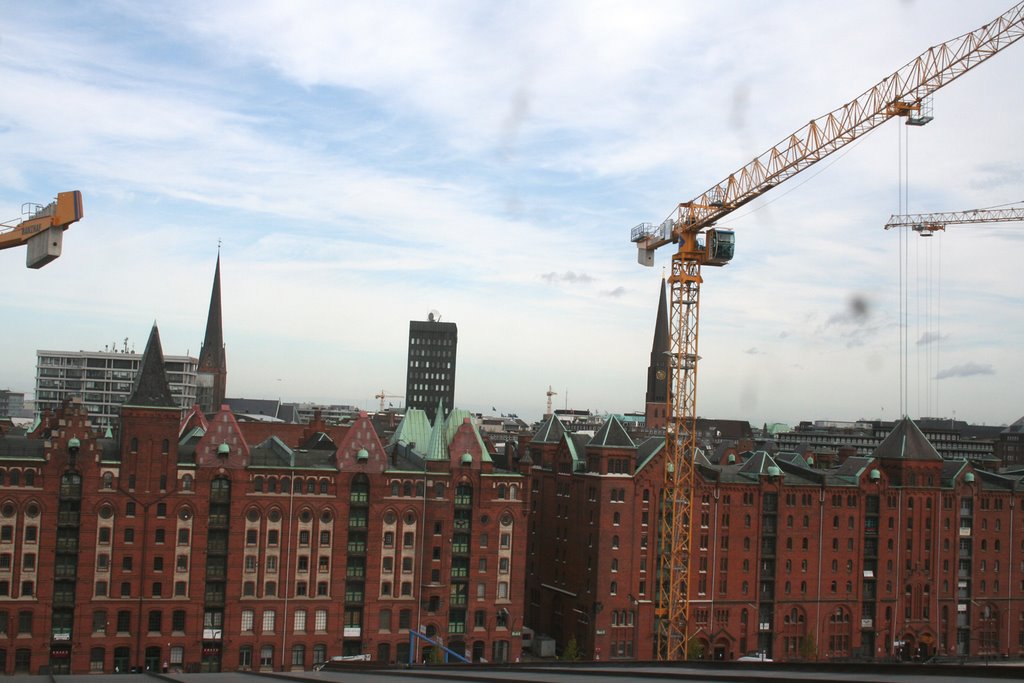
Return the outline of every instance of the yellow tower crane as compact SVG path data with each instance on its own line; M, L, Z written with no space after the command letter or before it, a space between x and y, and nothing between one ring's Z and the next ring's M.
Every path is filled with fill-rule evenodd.
M61 255L63 233L71 224L83 218L82 196L80 191L60 192L55 201L45 206L34 204L23 204L23 213L29 217L14 225L0 224L0 250L27 245L26 266L38 270Z
M1020 221L1024 220L1024 208L1008 208L978 209L968 211L893 215L889 219L885 226L886 231L891 228L909 227L923 237L931 237L936 231L945 230L946 225L957 224L990 223Z
M892 118L905 116L907 125L924 125L932 119L929 107L932 93L1024 36L1024 3L1019 3L984 26L929 49L851 101L810 122L691 201L681 203L660 225L640 224L632 230L631 240L637 244L639 263L652 267L654 251L670 242L679 245L671 263L669 324L670 346L668 363L671 375L667 403L666 447L656 608L657 658L672 660L686 659L688 642L694 631L690 625L691 573L691 520L694 516L694 461L696 450L696 393L697 385L699 300L702 266L724 266L733 258L735 239L733 231L712 227L723 217Z

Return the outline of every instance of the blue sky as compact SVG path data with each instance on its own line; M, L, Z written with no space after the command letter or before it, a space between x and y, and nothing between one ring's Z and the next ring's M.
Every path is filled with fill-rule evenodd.
M199 353L218 241L221 251L230 395L373 405L376 392L404 394L407 323L437 309L460 329L456 402L463 408L540 417L550 384L561 406L619 412L641 409L661 272L670 254L663 248L654 269L640 268L627 235L635 223L662 220L678 202L693 198L813 118L851 100L930 46L974 29L1006 10L1008 2L634 2L249 2L18 2L0 15L0 219L16 219L23 201L47 202L60 190L81 189L87 217L64 235L64 256L40 271L25 270L23 249L0 252L6 295L0 302L0 387L32 392L36 348L97 349L126 337L140 350L153 319L159 323L166 353ZM900 412L899 239L881 226L899 208L900 144L909 134L906 197L911 211L961 210L1024 200L1024 144L1020 135L1024 46L1018 43L936 93L934 123L917 130L892 121L722 222L738 232L737 259L725 269L707 269L702 293L699 413L759 422L897 417ZM908 412L1004 424L1024 415L1024 288L1019 272L1024 232L1021 224L1002 228L956 227L927 243L909 242Z

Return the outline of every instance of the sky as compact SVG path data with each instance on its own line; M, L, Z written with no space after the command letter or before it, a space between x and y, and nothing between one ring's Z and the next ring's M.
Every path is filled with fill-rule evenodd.
M96 350L125 341L140 353L155 320L167 354L199 354L219 244L229 396L376 406L375 393L404 394L408 323L436 310L459 327L456 404L464 409L539 419L552 386L555 407L610 412L642 411L660 282L672 246L659 249L654 269L640 266L628 231L639 222L658 222L814 118L850 101L930 47L975 29L1008 9L1011 1L815 2L560 1L318 2L314 0L183 2L14 2L0 16L0 220L18 220L23 202L50 202L58 191L82 190L86 217L64 234L63 256L39 271L24 268L24 248L0 251L0 388L33 393L36 349ZM1024 48L1022 40L935 93L933 122L920 128L890 121L720 222L737 233L736 258L725 268L704 268L700 323L699 415L793 424L801 420L895 419L904 413L1006 425L1024 414L1024 277L1024 225L957 226L927 241L882 229L891 213L964 210L1024 201L1024 140L1020 126Z

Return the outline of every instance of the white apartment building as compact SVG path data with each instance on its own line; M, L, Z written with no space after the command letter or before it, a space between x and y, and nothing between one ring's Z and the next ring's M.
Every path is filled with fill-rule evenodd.
M47 410L54 411L67 397L80 396L91 416L94 429L101 430L115 426L119 423L120 407L130 394L143 355L121 351L69 351L37 350L35 390L35 408L37 417ZM198 359L190 356L165 356L164 364L171 393L183 410L191 407L196 403Z

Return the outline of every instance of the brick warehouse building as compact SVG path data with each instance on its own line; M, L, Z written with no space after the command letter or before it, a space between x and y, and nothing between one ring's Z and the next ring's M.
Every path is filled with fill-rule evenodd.
M226 407L210 417L195 409L184 418L169 397L158 333L154 326L132 395L123 408L119 438L102 438L92 430L83 404L71 399L28 436L0 435L0 672L116 672L136 667L193 670L301 670L334 655L368 653L374 660L404 660L409 657L410 629L416 628L474 659L511 660L519 655L525 537L526 488L522 474L496 468L479 434L459 410L429 426L421 411L410 411L391 445L382 445L365 413L348 426L240 424ZM415 653L416 659L432 656L428 645Z
M692 656L729 660L757 649L778 660L906 657L923 659L932 655L1024 656L1024 518L1024 472L997 474L977 469L965 460L943 460L912 421L903 419L870 457L851 457L833 469L814 469L795 453L721 451L721 463L698 455L694 544L691 555ZM528 624L563 644L574 637L586 658L653 658L657 587L658 503L662 495L663 438L634 443L615 417L592 437L571 433L552 415L525 448L533 467L526 613Z

